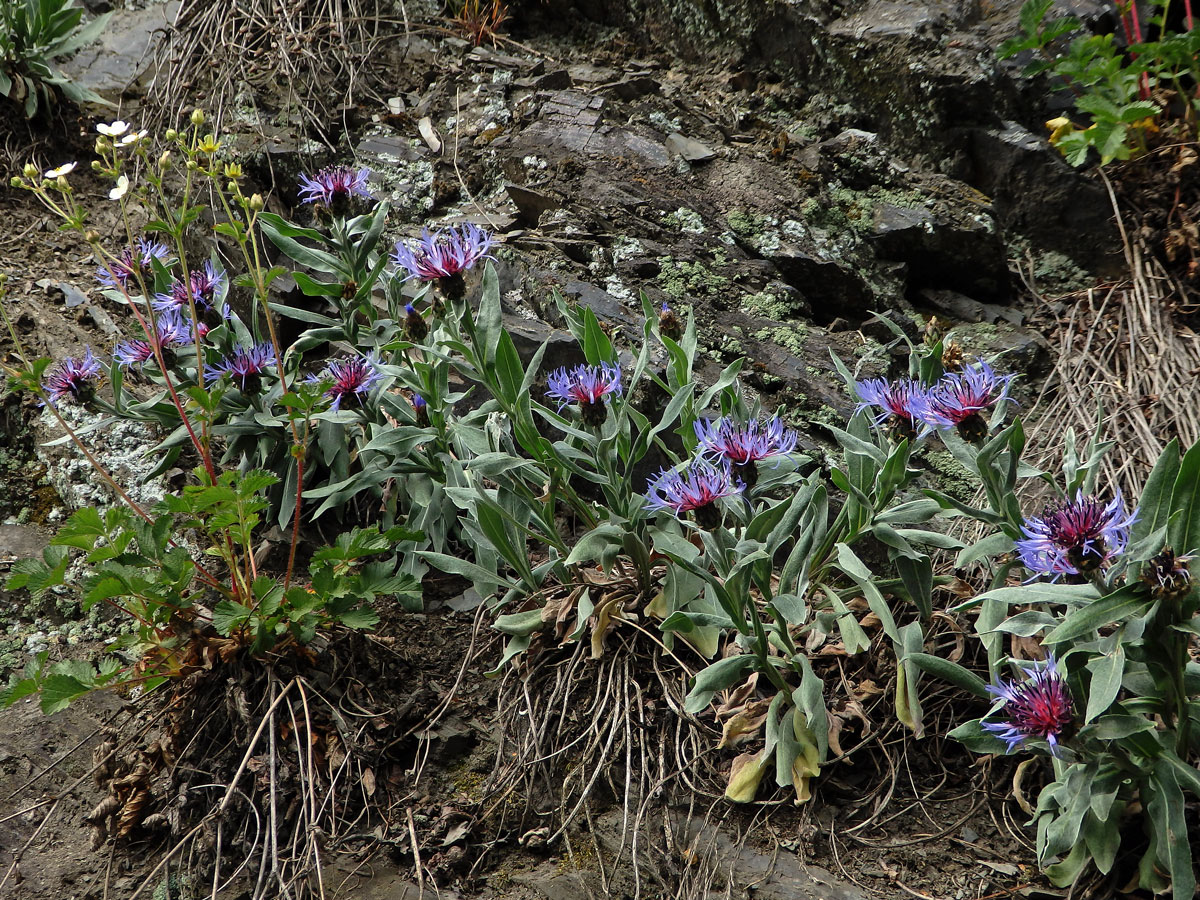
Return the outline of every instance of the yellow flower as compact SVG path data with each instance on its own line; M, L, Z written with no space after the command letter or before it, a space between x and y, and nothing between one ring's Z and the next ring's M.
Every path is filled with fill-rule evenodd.
M1044 126L1052 132L1048 139L1051 145L1057 145L1063 137L1077 130L1077 127L1066 116L1060 116L1046 122Z

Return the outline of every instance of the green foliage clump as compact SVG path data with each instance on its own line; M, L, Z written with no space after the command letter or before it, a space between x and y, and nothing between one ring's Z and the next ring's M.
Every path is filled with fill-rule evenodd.
M1148 23L1160 29L1158 40L1144 42L1135 10L1122 9L1126 29L1135 43L1125 49L1116 44L1114 34L1087 34L1079 20L1071 16L1048 17L1054 0L1027 0L1020 14L1021 35L1003 43L997 53L1001 59L1032 51L1036 56L1023 71L1028 77L1048 73L1059 78L1074 95L1076 109L1091 119L1089 126L1081 128L1063 117L1046 124L1052 128L1051 140L1073 166L1084 165L1093 149L1098 155L1102 165L1146 151L1148 134L1159 129L1155 120L1171 112L1154 98L1170 90L1181 107L1178 117L1185 135L1194 140L1197 133L1197 102L1194 87L1200 74L1200 32L1192 28L1179 34L1164 27L1171 0L1152 0L1151 5L1160 10ZM1078 35L1064 45L1070 35Z
M20 105L27 118L33 118L42 110L54 105L57 91L74 102L104 103L103 98L73 82L54 66L54 60L66 56L95 41L113 13L106 13L82 25L83 9L72 5L71 0L0 0L0 95Z

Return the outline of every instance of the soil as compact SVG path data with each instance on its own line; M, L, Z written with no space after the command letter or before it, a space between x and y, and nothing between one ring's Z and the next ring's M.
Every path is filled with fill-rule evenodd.
M0 712L0 893L20 899L208 896L209 888L188 880L224 845L227 873L263 850L249 811L233 801L225 837L209 837L212 786L231 783L261 714L285 684L309 683L320 688L324 712L302 711L318 772L271 772L293 806L312 786L334 798L333 830L292 846L317 847L324 895L369 898L774 897L791 898L1063 896L1040 877L1013 786L1015 760L976 757L942 735L980 710L930 685L925 738L917 739L896 724L867 687L860 708L842 710L845 757L825 768L806 806L764 789L753 808L734 807L720 799L736 750L715 750L721 727L710 711L689 722L675 713L683 675L650 676L668 662L632 630L611 641L603 664L584 664L573 646L547 648L518 671L488 679L502 648L481 617L462 609L461 585L429 584L424 614L389 610L372 636L336 635L320 657L283 659L271 675L255 664L223 664L145 698L95 695L47 719L30 700ZM923 316L939 303L1010 306L1017 293L991 206L933 167L910 173L904 157L876 144L867 116L823 106L773 73L729 60L681 59L631 32L582 22L566 34L548 28L541 8L527 16L518 42L473 48L443 23L397 38L387 52L383 94L349 110L345 135L228 111L223 125L276 209L292 211L295 173L350 155L385 172L398 235L443 214L477 218L505 236L499 264L514 317L536 342L551 332L537 320L553 285L619 326L633 324L642 289L656 302L691 303L702 327L706 378L743 353L755 360L748 381L769 406L781 405L819 441L821 420L845 412L849 401L827 378L829 348L883 373L897 364L866 324L879 303ZM9 274L6 308L28 355L60 357L112 343L128 319L94 290L94 261L23 191L0 192L0 269ZM33 403L10 396L0 406L0 516L0 562L36 552L64 513L34 444L46 436ZM556 747L610 732L629 756L569 752L549 762L528 751L526 723L560 678L577 679L577 696L607 697L602 673L632 675L614 702L633 738L580 712L562 713ZM154 825L142 818L124 834L98 833L86 817L142 764ZM90 157L92 117L65 115L36 147L39 168ZM1169 230L1188 279L1195 270L1194 209L1179 207L1178 219L1145 213L1146 227ZM101 234L119 231L103 186L82 166L72 182ZM585 807L557 840L563 795L597 759L605 768ZM803 208L830 216L824 231L789 237L786 224ZM1004 337L1036 370L1042 345L1015 325ZM886 675L841 660L828 662L830 674L860 685ZM0 592L26 631L46 616L24 597ZM415 137L428 115L454 154L438 156ZM183 833L205 826L187 858L162 859ZM235 878L217 896L246 897L255 885ZM86 654L95 646L86 641L53 645L55 654ZM113 773L92 753L106 744L118 754ZM825 234L854 236L835 248L812 249ZM1089 278L1069 259L1053 277ZM2 335L0 359L17 366L14 344ZM11 670L22 654L19 646L0 658ZM688 760L685 778L663 760ZM399 114L376 100L401 97ZM353 731L351 753L335 746Z

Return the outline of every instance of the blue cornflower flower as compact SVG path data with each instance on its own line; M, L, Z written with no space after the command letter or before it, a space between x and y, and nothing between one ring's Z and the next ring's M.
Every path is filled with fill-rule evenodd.
M375 199L367 186L372 171L368 168L355 168L343 165L326 167L311 177L304 173L300 173L300 187L299 196L302 202L311 203L319 201L330 207L347 204L352 197L357 196L367 199Z
M212 308L213 304L219 300L226 283L226 274L218 270L211 261L205 263L203 270L193 270L189 275L191 294L196 306L206 310ZM182 310L188 309L188 286L182 281L174 281L168 292L157 294L153 303L154 308L159 311Z
M673 469L664 469L649 481L646 494L647 498L646 510L671 510L677 517L691 510L698 524L708 529L720 525L721 513L715 502L719 499L741 493L744 487L743 482L735 481L730 464L715 465L702 458L691 462L683 473Z
M622 395L621 372L617 366L605 363L595 366L578 365L572 369L560 368L548 376L547 396L559 401L559 412L568 404L579 403L582 418L585 423L594 427L602 425L606 418L605 404L609 395Z
M169 258L169 250L164 244L139 238L136 249L129 247L124 248L119 256L96 268L96 275L101 285L114 289L126 288L130 280L136 280L139 273L152 282L152 260L157 259L164 262Z
M1053 576L1054 581L1063 575L1085 575L1100 569L1125 549L1129 539L1130 530L1137 518L1137 512L1126 515L1121 492L1117 489L1112 500L1106 504L1080 490L1073 501L1064 501L1046 507L1041 517L1030 517L1022 527L1023 538L1015 543L1024 566L1032 573Z
M204 376L206 382L211 384L227 374L238 384L243 393L255 393L261 384L261 376L277 362L272 344L264 342L248 348L240 346L216 364L205 367Z
M988 414L1001 402L1013 402L1007 395L1014 375L999 376L984 360L959 373L946 374L934 387L914 401L913 411L916 417L932 428L941 429L955 428L965 440L976 442L983 440L987 436L989 424L984 414Z
M918 410L928 390L919 382L909 377L890 382L882 378L874 378L855 383L855 390L860 400L856 412L872 407L881 410L872 418L875 427L883 427L899 439L905 438L911 441L918 437ZM926 426L925 431L932 430Z
M732 465L734 475L750 489L757 481L757 461L789 454L796 448L798 437L795 431L785 427L778 415L766 421L756 419L742 424L729 415L713 422L695 421L694 427L702 455L715 463L727 462Z
M84 356L80 359L69 357L65 358L51 369L42 385L49 395L51 404L65 399L69 399L81 404L87 404L95 395L95 388L101 372L101 363L94 356L90 346L86 346Z
M994 712L1004 714L1007 720L996 722L982 722L982 727L1006 742L1008 753L1028 739L1041 739L1046 741L1053 755L1060 756L1060 740L1071 726L1073 718L1070 691L1062 675L1058 672L1053 654L1049 654L1044 662L1034 662L1027 679L1019 683L997 679L996 684L988 686L988 691L1003 700L1003 705Z
M159 314L155 322L155 341L164 352L178 347L191 346L194 342L194 330L190 321L186 319L175 309ZM118 343L114 349L114 357L120 366L124 368L141 365L154 358L154 347L149 340L135 339Z
M448 279L461 274L472 267L480 259L485 257L493 242L492 235L469 221L458 228L450 227L431 234L424 229L420 240L414 247L399 241L395 246L392 258L399 267L407 272L406 279L433 280Z
M318 384L332 382L331 386L323 393L332 400L330 409L339 410L343 401L356 399L361 403L363 398L383 376L379 369L379 360L372 354L366 357L349 357L329 362L324 372L309 377L309 382Z

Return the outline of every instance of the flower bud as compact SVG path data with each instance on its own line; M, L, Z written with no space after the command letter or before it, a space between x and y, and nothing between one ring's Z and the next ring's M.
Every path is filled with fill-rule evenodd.
M14 188L19 188L25 184L19 176L13 176L10 181L10 186Z
M56 186L61 191L65 191L69 190L69 184L65 175L59 175L56 181Z
M172 164L172 155L170 151L164 151L158 161L159 168L163 170L171 168Z
M166 140L173 141L178 137L178 132L174 128L170 129L167 129L164 136L165 136Z
M205 114L201 109L197 108L191 113L190 120L191 124L197 127L203 125L206 119Z
M36 178L39 174L39 169L31 163L27 163L23 170L24 177L31 179Z
M249 203L249 206L252 211L261 212L265 207L265 201L261 194L256 193L251 196Z
M226 189L231 193L236 193L237 189L237 183L233 181L229 181L226 185Z
M112 147L107 138L103 137L98 137L95 143L95 152L98 154L103 154Z
M94 230L88 230L85 234L85 241L90 244L97 243L100 239L100 234Z
M678 315L664 302L659 314L659 322L660 334L678 343L682 339L684 332L684 326Z
M103 164L98 160L93 160L91 164L92 171L99 172L103 170Z
M195 160L189 159L186 164L186 168L190 171L195 171L199 169L199 165Z

